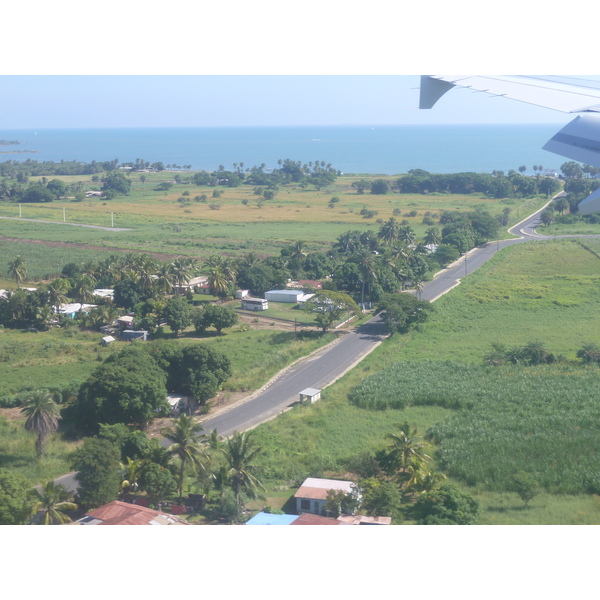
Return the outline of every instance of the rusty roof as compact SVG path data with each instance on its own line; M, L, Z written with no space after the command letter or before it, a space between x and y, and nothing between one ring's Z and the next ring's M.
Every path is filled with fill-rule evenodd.
M339 520L335 519L312 514L308 513L302 513L297 519L290 523L290 525L349 525L349 524Z
M94 510L88 513L87 516L99 520L101 525L170 525L189 524L173 515L162 513L153 509L119 501L113 501Z

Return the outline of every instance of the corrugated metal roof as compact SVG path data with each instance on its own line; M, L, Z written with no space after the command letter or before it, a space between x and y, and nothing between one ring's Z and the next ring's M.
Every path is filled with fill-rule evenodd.
M348 525L350 524L334 519L320 516L308 513L304 513L291 523L291 525Z
M260 512L246 522L246 525L289 525L297 519L298 519L298 515L279 514L273 514Z
M327 479L313 478L307 478L295 494L295 498L319 499L326 500L328 491L333 490L341 490L347 493L352 491L353 482Z
M150 508L118 501L113 501L94 510L88 513L86 517L91 517L102 522L98 523L88 522L88 524L113 525L138 525L159 524L164 525L189 524L173 515L164 514Z

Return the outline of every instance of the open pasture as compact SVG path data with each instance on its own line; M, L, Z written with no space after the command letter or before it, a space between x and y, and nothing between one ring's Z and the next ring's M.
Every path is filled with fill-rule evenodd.
M479 207L499 216L506 207L511 208L510 221L515 222L545 202L541 197L522 200L496 200L475 195L437 194L421 195L392 192L383 195L357 194L351 183L360 179L372 180L382 178L392 183L398 177L380 176L341 176L332 184L320 190L291 185L281 187L273 200L264 200L260 206L253 186L227 187L200 186L185 182L187 174L168 191L155 191L157 183L173 181L174 173L147 173L143 184L136 173L131 175L132 191L129 196L118 196L114 199L88 198L78 203L68 199L45 204L26 204L0 203L0 217L17 217L83 224L131 228L132 231L120 232L18 220L0 219L0 236L94 246L204 258L215 251L234 257L249 251L264 255L278 254L282 246L303 239L309 251L325 250L342 234L348 230L377 231L382 222L392 217L411 226L419 238L430 225L422 221L428 216L435 223L444 210L473 210ZM60 177L67 182L83 179L84 189L100 189L100 183L78 177ZM376 212L369 219L360 214L363 207ZM221 194L219 198L211 196L216 188ZM339 201L330 203L335 196Z

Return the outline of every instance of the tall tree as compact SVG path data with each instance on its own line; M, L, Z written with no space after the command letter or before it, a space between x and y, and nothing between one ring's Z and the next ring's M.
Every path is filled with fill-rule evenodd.
M228 470L228 478L235 495L237 504L241 505L242 492L246 494L250 497L256 497L259 490L264 490L264 487L256 475L257 470L257 466L253 464L253 460L262 452L262 448L255 444L251 436L251 432L238 432L236 431L226 442L222 449L226 459Z
M51 305L55 308L55 312L58 313L61 305L66 303L68 299L67 293L70 291L70 285L68 280L63 278L58 278L46 285L46 290L48 294L48 298Z
M178 419L175 420L172 427L163 429L161 433L171 444L168 449L168 452L179 460L178 493L181 501L183 497L183 486L186 466L189 465L195 470L203 467L202 460L208 458L205 448L203 447L201 434L204 430L203 427L192 418L182 414Z
M306 302L304 308L305 310L316 314L315 319L316 324L320 327L324 333L337 321L341 319L344 315L351 316L358 316L361 310L349 295L343 293L331 291L320 291Z
M19 255L9 263L7 274L14 279L16 283L18 288L20 288L20 285L25 278L27 273L26 261Z
M31 523L49 525L71 523L71 518L63 511L76 510L79 506L71 500L71 496L64 486L56 483L51 480L45 483L41 489L34 488L31 492L34 503L32 509L33 517Z
M46 437L58 429L59 415L59 410L58 406L54 401L52 395L48 390L40 389L29 393L22 404L21 411L26 418L25 427L26 430L37 434L36 449L36 453L38 457L44 456L45 449L44 447Z
M93 437L84 439L83 444L71 455L71 467L76 473L75 478L78 483L77 499L79 503L88 508L101 506L117 498L121 487L121 474L120 451L118 447L107 439Z
M419 436L416 428L412 429L408 423L405 423L399 427L399 433L389 433L385 436L391 442L386 455L385 460L391 469L399 476L407 487L414 478L416 472L422 469L431 458L425 451L429 445Z
M80 311L82 310L83 304L91 302L94 298L94 293L95 283L92 277L85 274L83 274L76 278L71 289L71 296L81 304Z
M398 240L400 232L400 227L398 223L394 217L392 217L382 224L377 235L383 242L384 244L391 245L395 243Z
M167 401L166 378L165 373L154 359L142 348L137 345L131 345L119 352L110 355L100 366L96 368L80 387L77 399L71 409L74 425L85 433L96 433L101 423L109 424L122 423L139 427L143 427L152 421L155 417L168 414L169 406Z

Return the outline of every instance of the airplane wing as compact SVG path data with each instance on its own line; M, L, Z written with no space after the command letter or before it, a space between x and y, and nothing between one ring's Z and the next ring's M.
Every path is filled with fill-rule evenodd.
M482 92L568 113L579 115L554 136L544 145L543 149L586 164L600 167L600 82L577 78L556 76L456 76L430 75L421 77L420 98L419 109L430 109L448 91L454 87L467 88L477 92ZM597 191L579 204L579 214L588 214L600 212L600 195Z

